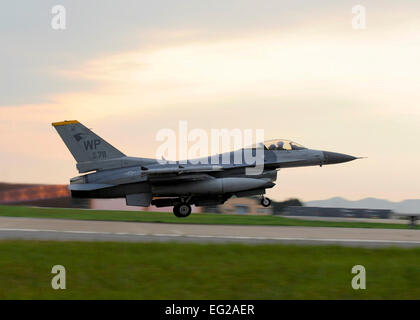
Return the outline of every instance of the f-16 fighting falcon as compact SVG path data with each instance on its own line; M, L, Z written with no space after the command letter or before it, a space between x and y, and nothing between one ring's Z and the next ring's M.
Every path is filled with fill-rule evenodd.
M233 196L239 197L255 195L261 195L261 205L267 207L271 205L271 200L264 196L266 189L274 187L277 176L277 171L281 168L334 164L351 161L358 158L346 154L308 149L297 143L282 139L266 141L248 148L204 158L207 161L188 160L163 163L157 159L133 157L127 156L108 143L76 120L52 123L66 145L77 162L76 166L79 172L88 174L75 177L70 180L69 188L73 197L84 198L125 198L127 206L146 206L154 205L158 207L173 206L173 211L176 217L188 217L191 212L191 205L200 206L222 204ZM242 161L238 163L233 159L238 152L243 155L248 151L255 156L255 162L249 164ZM248 174L250 168L257 166L257 147L262 153L261 169L259 173ZM220 160L216 166L214 162L215 158Z

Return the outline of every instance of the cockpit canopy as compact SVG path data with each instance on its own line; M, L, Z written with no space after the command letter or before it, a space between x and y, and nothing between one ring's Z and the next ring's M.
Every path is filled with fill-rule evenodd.
M264 150L299 150L308 149L303 146L295 142L289 140L283 139L275 139L266 141L263 142L264 146Z

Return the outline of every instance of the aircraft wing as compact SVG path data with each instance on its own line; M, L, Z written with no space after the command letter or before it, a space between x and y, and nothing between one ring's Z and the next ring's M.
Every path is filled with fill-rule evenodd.
M161 168L145 168L143 169L143 173L149 176L154 175L159 175L171 173L181 174L186 173L209 172L219 171L223 171L223 167L222 166L214 165L208 165L202 166L194 165L182 166L184 165L180 165L175 167Z
M207 173L212 172L223 171L223 167L214 165L204 166L196 166L198 165L190 166L184 166L180 165L175 167L165 168L157 168L142 170L141 176L147 176L147 179L152 182L178 182L193 181L197 181L210 180L215 178Z

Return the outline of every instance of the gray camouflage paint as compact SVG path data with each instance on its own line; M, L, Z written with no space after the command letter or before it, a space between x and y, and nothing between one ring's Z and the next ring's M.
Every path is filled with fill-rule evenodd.
M211 157L166 163L162 165L161 160L148 158L128 157L77 121L73 120L53 123L53 125L77 162L77 168L80 173L92 172L85 175L70 179L70 187L73 197L101 198L114 198L125 197L128 205L148 206L152 204L159 206L173 205L180 198L188 198L189 203L197 205L217 204L222 203L234 195L243 196L264 194L267 188L272 188L277 177L277 169L284 168L332 164L350 161L356 159L356 157L338 153L310 149L292 150L263 150L263 169L256 175L247 174L246 169L255 166L256 162L244 162L245 156L251 153L255 156L256 149L243 149ZM238 157L238 151L244 161L236 163L235 153ZM153 197L167 197L167 199L153 200Z

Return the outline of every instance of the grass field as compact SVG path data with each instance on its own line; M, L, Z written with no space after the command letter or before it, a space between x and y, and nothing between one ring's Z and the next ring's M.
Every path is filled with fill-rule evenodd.
M143 243L100 243L21 241L0 241L0 299L420 299L420 249L365 249L361 248L269 245L211 244ZM66 290L52 290L51 285L51 269L53 265L63 265L66 269ZM366 290L354 290L351 286L351 268L359 263L366 268Z
M404 229L409 228L408 223L394 224L363 222L344 222L322 221L309 221L273 216L260 216L216 214L192 214L186 218L176 218L172 213L164 212L120 211L108 211L92 210L70 209L40 208L35 208L19 206L0 206L0 216L19 217L48 218L88 220L119 221L154 222L194 224L213 224L246 225L297 226L326 227L369 228ZM420 225L416 227L420 230Z

